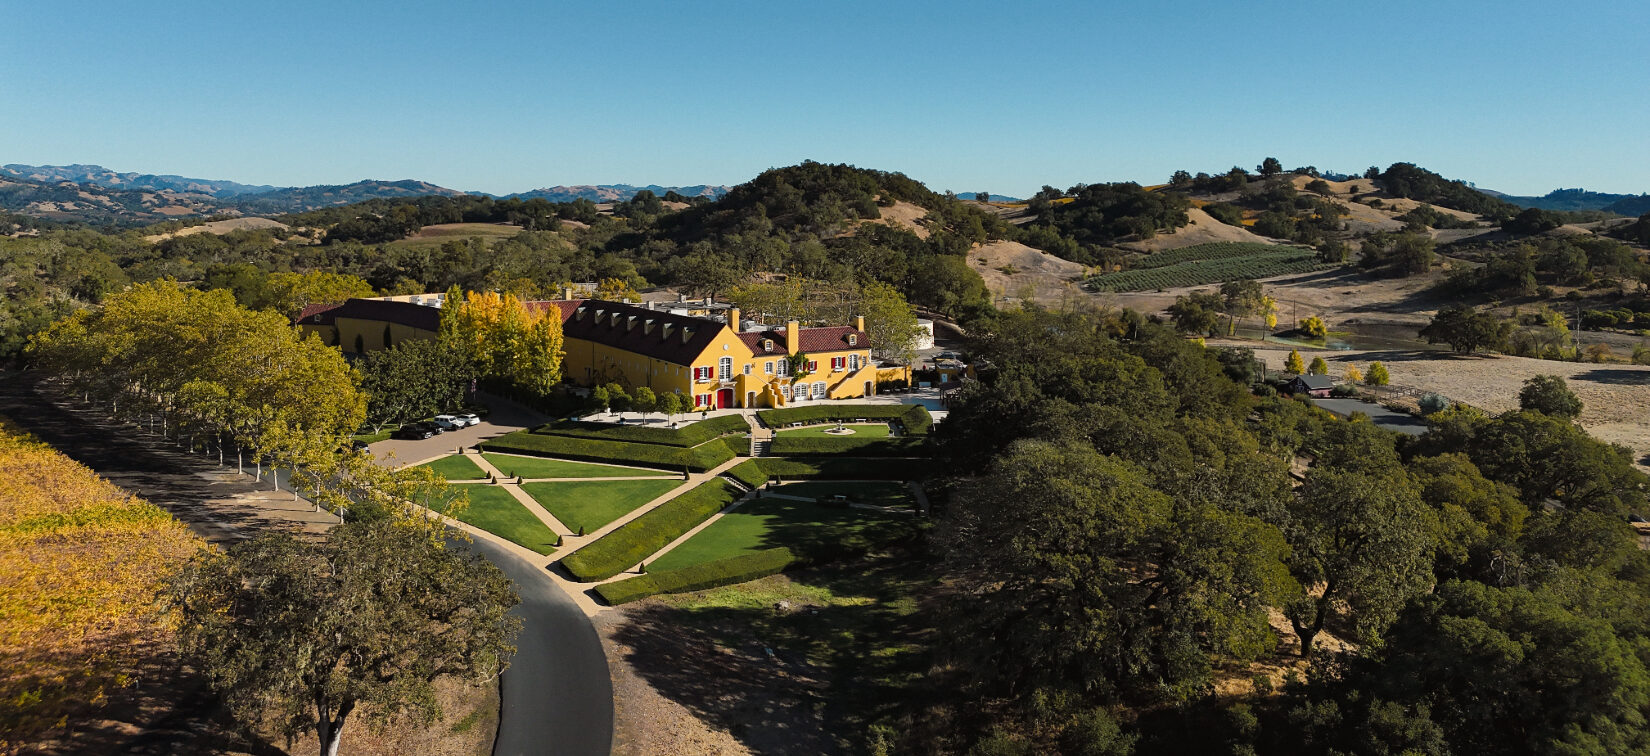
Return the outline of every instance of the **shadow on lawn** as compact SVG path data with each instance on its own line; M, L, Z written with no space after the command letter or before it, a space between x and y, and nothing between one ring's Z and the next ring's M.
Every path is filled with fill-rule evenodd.
M804 570L749 583L645 604L632 610L614 638L630 649L626 661L664 696L678 702L712 725L726 729L756 754L862 752L868 725L923 695L921 684L928 660L925 624L910 617L927 582L917 577L928 570L902 557ZM791 603L784 611L773 606L780 599ZM822 601L808 598L824 594L834 597ZM743 593L744 603L726 599Z

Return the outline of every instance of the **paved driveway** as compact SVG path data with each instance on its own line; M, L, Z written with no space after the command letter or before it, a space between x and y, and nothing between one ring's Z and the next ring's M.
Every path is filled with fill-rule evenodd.
M543 424L547 420L543 416L514 402L489 397L484 400L491 409L489 416L478 425L444 433L422 440L409 440L391 439L370 444L369 449L382 462L388 464L392 458L397 466L409 464L453 453L457 448L473 446L477 442L518 430Z
M493 756L607 756L611 751L614 728L614 699L606 655L593 625L575 601L551 580L547 572L485 538L477 538L467 545L498 566L513 582L521 602L511 613L524 619L523 631L516 639L517 650L502 678L500 723Z
M1431 427L1420 418L1388 409L1377 403L1368 403L1355 399L1333 398L1314 398L1312 403L1341 417L1348 417L1355 412L1366 414L1377 426L1409 435L1423 435Z

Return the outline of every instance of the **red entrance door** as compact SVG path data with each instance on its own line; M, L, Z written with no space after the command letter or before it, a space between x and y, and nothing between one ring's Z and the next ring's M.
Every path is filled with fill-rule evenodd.
M720 409L730 408L734 406L734 391L731 389L722 389L717 392L717 408Z

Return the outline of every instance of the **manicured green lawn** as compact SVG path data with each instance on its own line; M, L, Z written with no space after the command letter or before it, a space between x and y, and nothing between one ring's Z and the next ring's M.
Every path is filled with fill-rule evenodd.
M528 478L563 478L618 477L656 475L677 478L681 476L654 470L633 468L494 453L484 453L486 460L507 476L519 475Z
M852 502L888 507L913 508L916 502L909 488L902 483L884 482L822 482L803 482L784 484L770 491L785 495L818 498L826 498L839 494L847 495Z
M466 456L456 454L421 465L434 471L450 481L475 480L486 479L486 475L477 464Z
M802 557L825 560L846 552L866 550L882 543L908 535L914 530L916 521L913 517L783 499L765 498L749 501L715 522L686 542L647 565L650 571L665 571L776 547L787 547Z
M470 495L470 505L457 519L505 538L541 554L552 554L557 537L549 528L502 487L482 484L458 485Z
M526 483L521 488L564 524L577 533L581 526L587 534L592 532L681 485L683 481L677 478L654 480L554 482Z
M373 433L357 434L352 436L352 440L358 440L370 444L389 439L394 430L390 428L387 428L377 433Z
M780 434L795 436L819 436L835 438L848 438L889 437L890 427L885 423L850 424L843 426L856 431L851 435L842 435L825 432L835 428L836 424L828 424L776 431Z

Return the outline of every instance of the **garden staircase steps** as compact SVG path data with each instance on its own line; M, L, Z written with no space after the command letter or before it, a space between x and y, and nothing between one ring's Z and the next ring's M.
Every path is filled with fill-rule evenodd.
M758 421L754 414L746 414L745 418L751 429L750 439L751 443L750 456L754 458L767 456L774 436L774 431Z

